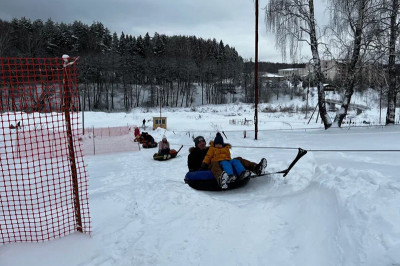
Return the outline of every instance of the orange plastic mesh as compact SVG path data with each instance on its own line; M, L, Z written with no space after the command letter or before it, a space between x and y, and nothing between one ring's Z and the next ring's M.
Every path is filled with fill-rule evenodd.
M77 62L69 59L55 58L0 58L0 154L1 158L0 167L0 243L19 242L39 242L64 236L76 231L90 233L90 217L89 213L87 173L85 169L81 146L78 139L81 132L79 120L79 102L77 80Z

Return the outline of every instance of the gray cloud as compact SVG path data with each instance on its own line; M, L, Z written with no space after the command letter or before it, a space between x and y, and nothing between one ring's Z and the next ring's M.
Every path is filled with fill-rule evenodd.
M32 20L41 19L45 21L50 18L54 21L69 23L78 20L90 25L95 21L99 21L112 32L130 34L135 36L144 35L147 31L151 36L156 32L169 35L192 35L206 39L213 38L220 40L236 49L241 56L246 59L254 58L254 19L254 0L204 0L200 1L188 0L2 0L0 16L3 20L10 20L14 18L26 17ZM271 34L267 34L264 22L263 8L268 0L261 0L259 15L259 61L266 61L281 62L282 58L279 51L275 49L274 38Z

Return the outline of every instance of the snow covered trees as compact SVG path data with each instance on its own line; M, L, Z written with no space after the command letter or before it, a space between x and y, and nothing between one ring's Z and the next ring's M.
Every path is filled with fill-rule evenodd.
M95 22L89 26L77 20L73 24L57 23L50 19L43 23L40 19L32 22L27 18L15 19L10 22L0 20L0 54L5 57L21 56L34 57L58 57L64 53L81 56L79 61L82 108L86 110L128 110L137 106L157 106L161 104L167 106L190 106L194 97L193 83L200 83L203 87L202 99L204 103L223 103L229 97L224 89L227 80L239 86L243 67L243 60L234 48L214 39L205 40L194 36L168 36L156 33L152 36L148 33L136 37L122 32L119 37L116 33L111 34L109 30L100 22ZM149 90L150 97L143 92Z

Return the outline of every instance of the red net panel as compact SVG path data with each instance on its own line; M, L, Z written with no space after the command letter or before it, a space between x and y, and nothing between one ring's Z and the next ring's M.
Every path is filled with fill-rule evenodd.
M79 113L77 108L79 105L76 62L64 60L60 58L0 58L0 157L0 243L17 242L37 242L57 238L78 231L90 233L90 220L88 200L88 188L87 177L80 144Z

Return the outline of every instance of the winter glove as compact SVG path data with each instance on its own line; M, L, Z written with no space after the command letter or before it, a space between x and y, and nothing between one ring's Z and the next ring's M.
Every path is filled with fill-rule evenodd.
M207 170L208 168L208 164L204 163L202 163L201 168L201 170Z

